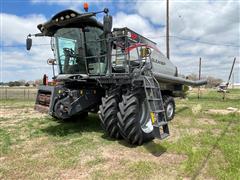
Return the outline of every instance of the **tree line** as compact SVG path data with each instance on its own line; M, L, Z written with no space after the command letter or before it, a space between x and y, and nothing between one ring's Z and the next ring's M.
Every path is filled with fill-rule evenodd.
M25 86L27 87L32 86L36 87L35 86L42 84L42 80L27 81L23 80L15 80L17 81L2 82L0 82L0 85L3 86L7 86L11 87L16 86Z

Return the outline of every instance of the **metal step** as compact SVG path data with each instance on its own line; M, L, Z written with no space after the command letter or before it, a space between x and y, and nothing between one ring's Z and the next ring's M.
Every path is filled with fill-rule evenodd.
M162 121L160 122L158 122L158 126L163 126L168 124L168 122Z
M157 113L158 113L166 111L164 110L156 110L152 112Z
M147 98L147 100L154 101L161 101L161 99L157 98Z
M162 140L163 139L164 139L169 136L169 132L165 132L163 131L162 133L159 127L154 127L153 131L154 137Z
M159 87L151 86L144 86L147 88L157 89Z

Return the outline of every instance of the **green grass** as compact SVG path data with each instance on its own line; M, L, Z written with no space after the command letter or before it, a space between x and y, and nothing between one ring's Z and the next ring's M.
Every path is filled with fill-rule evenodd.
M197 95L194 91L189 93L188 99L176 99L176 115L174 119L170 124L170 137L162 141L156 140L138 147L129 145L123 140L113 140L106 135L101 128L97 114L91 114L87 119L83 120L79 119L74 122L63 122L55 120L48 116L37 113L32 110L35 101L24 101L14 100L0 101L2 115L0 118L0 179L96 179L156 179L160 178L164 179L168 178L173 179L192 178L207 179L211 178L216 179L237 179L240 175L240 113L232 113L225 115L208 113L209 109L225 110L229 107L240 108L240 90L231 90L224 101L222 95L212 90L202 92L201 98L197 100Z
M11 139L9 134L6 130L2 129L0 129L0 156L2 156L4 154L8 153L10 150L11 143Z

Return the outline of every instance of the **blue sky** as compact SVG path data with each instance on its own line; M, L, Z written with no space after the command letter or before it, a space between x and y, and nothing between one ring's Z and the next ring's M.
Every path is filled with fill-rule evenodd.
M233 58L237 56L237 62L234 72L234 77L235 81L240 82L239 51L240 47L240 24L239 20L240 14L239 1L235 0L217 0L213 1L203 0L190 1L170 0L170 29L171 61L178 66L180 73L187 75L198 72L198 63L199 57L202 57L202 74L205 76L211 75L226 80L228 76ZM51 0L19 0L18 1L1 0L1 81L6 81L24 79L29 80L40 79L45 72L51 77L51 68L46 63L46 59L54 57L48 45L39 46L39 44L49 44L48 38L40 39L33 39L33 48L29 53L25 49L25 39L27 34L38 32L36 26L50 18L59 11L70 8L79 11L83 11L82 5L84 1L70 0L59 1ZM120 27L127 26L158 43L160 50L165 54L165 0L151 0L120 1L106 0L104 1L88 1L90 11L101 10L105 7L108 7L114 19L114 27Z

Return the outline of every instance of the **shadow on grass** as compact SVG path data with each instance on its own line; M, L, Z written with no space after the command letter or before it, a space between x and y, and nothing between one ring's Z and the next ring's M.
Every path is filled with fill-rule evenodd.
M167 151L167 149L163 146L160 144L153 141L143 144L143 147L154 156L157 157L161 156L161 155Z
M51 125L41 130L43 131L43 132L53 136L67 136L71 134L77 133L80 134L83 132L103 132L103 131L100 125L100 122L97 115L93 114L90 114L87 118L79 120L78 119L74 119L69 121L62 121L54 119L51 119L57 123L52 125Z
M144 144L140 146L143 146L145 150L146 150L151 154L156 157L159 157L160 156L168 150L163 146L160 144L153 141L149 141L151 142L144 143ZM136 148L139 146L130 144L128 142L123 139L118 141L119 144L129 148Z

